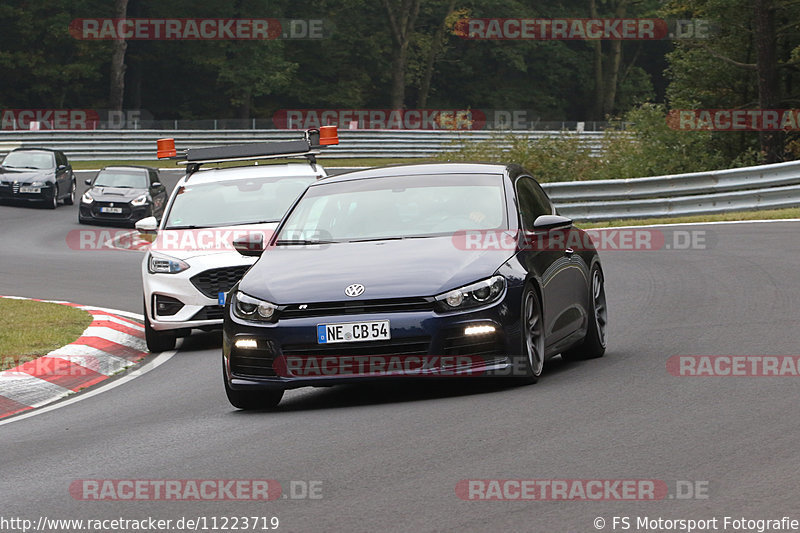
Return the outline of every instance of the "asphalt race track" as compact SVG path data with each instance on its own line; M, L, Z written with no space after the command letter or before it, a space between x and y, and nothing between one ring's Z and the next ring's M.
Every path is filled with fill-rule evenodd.
M679 519L800 517L797 502L800 466L797 377L676 377L666 371L667 360L674 355L797 355L800 351L800 288L798 223L779 223L697 226L714 237L712 249L603 252L610 315L609 348L605 358L572 364L551 360L538 384L521 388L467 381L310 389L288 392L277 412L238 413L226 401L221 378L219 337L199 334L178 347L180 351L162 366L119 387L53 411L0 426L0 482L4 517L67 519L165 519L257 516L280 519L279 531L495 531L590 532L605 519L602 531L612 531L614 517L638 517ZM65 241L69 230L79 229L76 206L46 209L1 205L0 216L0 294L59 299L141 313L140 252L70 250ZM281 481L285 494L314 480L318 499L282 498L272 502L80 501L69 493L70 484L79 479L265 479ZM671 495L659 501L462 501L456 494L457 483L469 479L651 479L665 482ZM699 489L702 498L680 498L689 486Z

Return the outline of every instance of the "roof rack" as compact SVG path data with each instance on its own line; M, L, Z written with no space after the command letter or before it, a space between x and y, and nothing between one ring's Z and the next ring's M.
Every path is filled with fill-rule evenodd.
M310 129L305 131L302 139L285 141L262 142L202 148L185 149L179 154L175 148L174 138L157 139L157 158L162 159L178 160L178 164L187 166L187 177L197 171L202 164L227 162L299 157L306 157L316 170L316 155L320 153L320 149L326 146L338 144L338 131L336 126L323 126L318 129Z

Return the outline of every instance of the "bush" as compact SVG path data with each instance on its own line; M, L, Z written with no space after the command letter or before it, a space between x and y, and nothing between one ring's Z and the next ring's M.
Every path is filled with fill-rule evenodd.
M489 161L519 163L529 170L540 182L631 178L704 171L758 163L758 153L743 153L731 162L714 148L714 133L706 131L684 131L671 129L667 122L667 114L663 105L645 104L630 111L624 118L625 130L607 130L602 139L601 156L593 156L578 134L565 131L539 139L531 140L519 135L499 134L491 140L455 146L454 150L441 155L438 159L454 161Z

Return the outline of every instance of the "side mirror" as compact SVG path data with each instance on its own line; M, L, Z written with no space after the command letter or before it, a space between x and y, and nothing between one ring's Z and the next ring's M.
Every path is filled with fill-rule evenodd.
M84 181L85 185L90 186L92 186L92 179L85 179Z
M264 235L259 232L253 232L249 235L235 239L232 244L235 250L243 256L252 257L257 257L261 256L264 250Z
M136 222L135 225L136 230L143 234L156 234L158 227L158 222L156 218L151 216L152 217L147 217Z
M57 171L59 171L59 172L67 170L67 166L62 164L57 166Z
M151 184L151 188L154 189L159 188L163 185L159 182L152 182Z
M558 215L541 215L535 219L533 230L536 231L549 231L559 229L567 229L571 227L573 222L571 219Z

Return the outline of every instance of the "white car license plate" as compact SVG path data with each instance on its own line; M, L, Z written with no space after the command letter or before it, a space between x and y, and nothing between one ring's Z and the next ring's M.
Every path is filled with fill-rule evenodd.
M37 187L20 187L19 191L21 192L19 193L32 193L36 194L41 193L41 188Z
M116 207L103 207L99 210L103 213L120 214L122 213L122 208Z
M322 344L346 342L358 342L374 340L385 340L390 339L390 335L389 320L378 321L351 323L326 324L318 325L317 330L318 343Z

